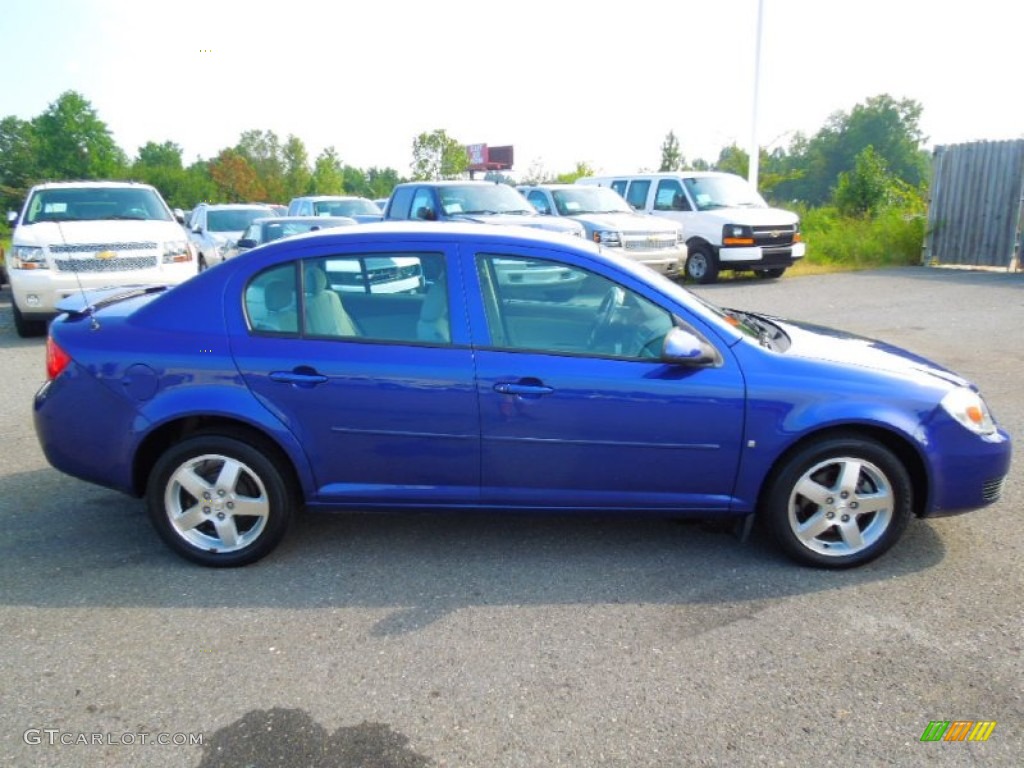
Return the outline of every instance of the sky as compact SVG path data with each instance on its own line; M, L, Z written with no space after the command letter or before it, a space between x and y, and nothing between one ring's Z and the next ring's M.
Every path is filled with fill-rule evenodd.
M1024 109L1020 81L1024 4L1018 0L607 0L452 0L430 3L401 0L305 0L301 4L180 0L164 4L122 0L0 0L0 115L32 120L68 89L85 96L129 158L147 141L177 143L187 164L231 146L249 129L302 138L312 161L323 148L333 146L344 163L360 168L392 168L408 176L414 139L437 129L464 144L513 145L516 171L570 172L581 161L600 174L657 169L665 136L674 131L684 158L714 160L725 145L749 148L755 125L760 146L787 148L797 132L810 137L833 115L881 94L919 102L927 145L1024 138ZM759 7L763 10L760 65L756 54Z

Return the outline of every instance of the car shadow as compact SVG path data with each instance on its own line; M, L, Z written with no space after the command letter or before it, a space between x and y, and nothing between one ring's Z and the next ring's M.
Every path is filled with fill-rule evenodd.
M183 561L161 543L146 516L144 502L67 478L51 469L9 474L0 483L0 603L41 607L94 606L199 608L224 606L305 609L364 607L391 609L372 629L375 635L399 635L416 631L461 608L479 606L653 604L702 606L679 619L681 634L697 634L752 617L778 598L843 589L865 583L891 580L935 566L944 556L944 543L926 522L914 521L895 550L874 562L853 570L831 571L802 567L786 559L759 529L743 544L725 526L663 519L589 516L534 516L477 514L299 514L281 546L261 562L241 569L208 569Z

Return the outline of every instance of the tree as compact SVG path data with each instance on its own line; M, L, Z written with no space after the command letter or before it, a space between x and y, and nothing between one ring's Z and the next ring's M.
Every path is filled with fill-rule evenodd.
M187 192L188 184L187 173L182 166L182 148L169 140L161 144L150 141L138 150L138 155L131 167L131 178L154 185L171 207L189 208L193 203Z
M724 148L720 152L719 157L715 164L715 170L728 173L732 173L740 176L746 178L749 170L749 156L748 152L739 147L735 143Z
M21 120L14 116L9 116L0 121L0 210L6 211L20 207L29 189L40 177L38 162L37 143L34 128L30 122Z
M673 131L670 130L666 137L661 149L662 158L659 171L664 172L676 171L682 169L685 164L685 160L680 151L679 143Z
M90 103L75 91L66 91L32 122L37 142L38 159L41 176L54 179L111 179L121 177L127 168L127 159L123 151L116 145L106 124L98 118Z
M558 175L555 179L555 183L573 183L578 179L583 177L592 176L596 173L586 162L578 161L574 170L568 173Z
M396 170L390 168L380 169L371 166L366 173L366 179L368 190L368 196L374 199L389 197L395 186L403 181L399 176Z
M302 196L309 192L312 178L309 168L308 154L304 144L299 138L293 135L289 135L282 150L283 170L283 196L279 199L282 203L296 197Z
M266 199L266 193L255 171L246 159L234 149L224 149L209 166L210 176L220 192L222 198L228 202L251 202Z
M439 129L429 133L422 133L413 141L413 160L412 167L414 180L458 179L467 169L469 161L465 147L454 139L449 137L444 130Z
M311 182L310 193L321 195L341 195L344 191L344 180L342 164L334 147L330 146L322 150L315 162Z
M923 210L921 194L917 190L890 172L881 156L869 145L856 157L854 170L840 174L833 197L836 207L845 215L873 217L889 206L898 206L903 209L912 208Z
M883 163L890 175L915 188L926 182L928 173L928 155L921 147L925 139L919 127L922 108L917 102L907 99L898 101L883 93L855 106L849 114L839 111L830 116L826 124L809 140L798 134L794 137L783 172L784 180L779 183L775 193L785 199L800 199L812 205L828 203L841 173L854 171L857 157L870 145Z
M273 131L250 130L242 133L234 150L246 160L255 173L264 192L265 199L272 201L281 201L284 197L284 166L279 138Z

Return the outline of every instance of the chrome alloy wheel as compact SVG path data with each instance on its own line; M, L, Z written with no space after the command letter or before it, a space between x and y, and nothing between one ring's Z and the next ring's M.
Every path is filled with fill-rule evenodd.
M165 486L164 509L172 530L192 547L210 552L225 553L238 551L250 545L259 538L267 524L270 512L270 500L263 481L249 466L235 458L216 454L205 454L188 459L174 470Z
M804 473L794 485L788 499L788 521L793 534L804 547L825 557L849 557L872 547L888 530L892 521L895 499L891 482L879 467L867 460L850 456L837 456L817 463Z

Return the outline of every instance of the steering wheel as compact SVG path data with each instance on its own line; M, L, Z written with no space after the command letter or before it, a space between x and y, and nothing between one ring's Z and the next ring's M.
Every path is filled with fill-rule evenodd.
M624 305L626 298L626 292L619 286L612 286L605 294L600 303L594 325L589 336L587 345L589 349L595 350L598 341L609 327L617 313Z

